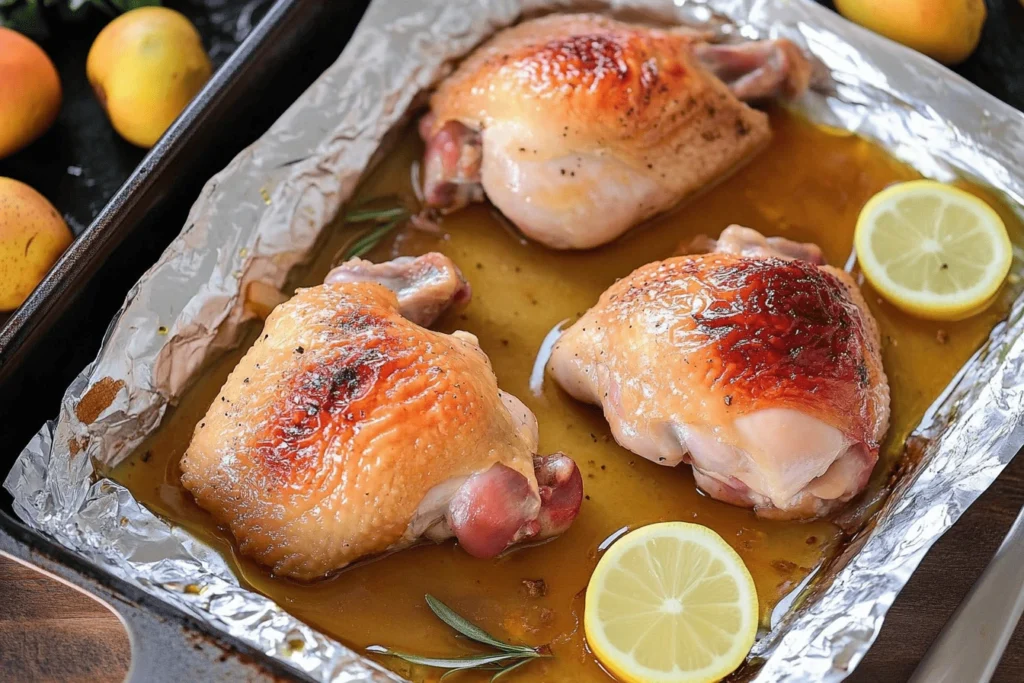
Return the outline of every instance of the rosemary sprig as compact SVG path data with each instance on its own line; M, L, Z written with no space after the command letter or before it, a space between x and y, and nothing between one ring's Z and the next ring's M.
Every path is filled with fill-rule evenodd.
M347 260L351 258L361 256L369 252L382 240L402 222L401 220L393 220L368 232L353 243L346 251L343 258Z
M425 657L393 650L383 646L376 645L366 648L369 652L396 657L412 664L437 668L448 669L441 680L461 671L470 670L497 672L491 678L492 683L507 674L534 659L552 657L547 647L537 648L521 645L515 645L499 640L457 613L441 601L431 595L427 594L425 598L429 608L441 621L466 638L491 647L499 651L493 654L481 654L450 658Z
M373 645L366 648L368 652L397 657L413 664L430 667L456 670L471 669L478 669L486 665L495 664L511 659L520 659L522 655L511 653L504 653L489 655L472 655L454 658L440 658L424 657L391 649L386 647Z
M507 674L520 667L528 663L531 659L524 659L516 663L505 667L501 669L491 677L491 683L493 683Z
M384 238L398 227L408 221L411 216L410 212L402 206L380 209L356 209L346 214L344 221L346 226L355 225L362 228L363 224L371 223L376 225L365 232L345 249L342 255L342 260L346 260L366 254L381 242Z
M478 642L506 652L521 653L536 653L535 649L528 646L520 646L507 644L492 636L479 627L455 612L441 601L427 593L424 598L432 612L447 625L464 636Z
M365 209L350 211L345 217L346 223L359 223L371 221L382 222L405 216L408 212L402 206L388 209Z

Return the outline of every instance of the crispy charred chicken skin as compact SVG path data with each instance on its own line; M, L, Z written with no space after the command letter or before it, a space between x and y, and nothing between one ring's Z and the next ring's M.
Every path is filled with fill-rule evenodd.
M753 509L761 516L772 518L812 518L826 514L864 489L876 461L889 418L889 388L881 363L879 332L859 290L846 272L826 265L818 247L763 236L752 230L733 225L717 240L702 240L711 253L685 255L646 265L608 288L596 305L558 339L547 367L558 383L576 399L600 405L619 445L663 465L692 464L698 485L714 498Z
M302 290L272 312L258 341L238 364L199 426L181 463L183 484L214 517L231 528L243 553L272 568L275 573L301 579L315 579L365 557L400 549L423 540L439 541L454 536L471 555L490 558L515 543L540 540L563 532L574 519L582 500L582 479L572 459L560 454L538 457L537 419L518 399L499 390L488 360L472 335L459 332L449 335L424 329L448 306L469 300L469 287L450 259L436 253L378 264L353 259L331 272L324 285Z
M770 136L767 116L740 101L800 95L808 85L812 66L797 47L784 39L725 46L707 43L705 34L686 29L656 29L586 14L548 16L505 29L471 55L431 96L431 111L421 122L420 131L427 145L424 166L424 194L428 206L451 212L485 196L528 237L555 248L584 249L607 243L641 222L718 179L766 145Z

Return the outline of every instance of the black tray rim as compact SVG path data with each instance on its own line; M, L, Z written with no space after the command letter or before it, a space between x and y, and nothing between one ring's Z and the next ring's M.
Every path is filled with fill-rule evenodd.
M258 68L261 62L277 50L276 42L301 12L310 12L310 5L324 5L332 0L275 0L262 19L238 46L141 161L89 225L72 243L29 296L0 327L0 383L7 379L29 351L75 301L77 294L101 268L105 260L127 238L139 217L160 201L159 179L179 158L191 152L191 144L206 123L221 115L243 89L248 75Z
M275 0L263 17L152 148L87 227L67 249L24 303L0 327L0 386L75 302L78 294L134 229L141 218L164 198L160 180L181 156L196 153L194 142L206 123L226 114L263 62L283 59L301 49L301 44L282 51L283 37L340 0ZM300 670L151 595L99 565L83 559L42 532L26 526L0 504L0 555L37 569L55 579L87 592L114 611L126 628L131 645L131 664L126 680L150 682L206 679L314 681ZM366 10L362 6L353 26ZM338 42L338 54L346 43ZM350 0L344 4L359 6Z

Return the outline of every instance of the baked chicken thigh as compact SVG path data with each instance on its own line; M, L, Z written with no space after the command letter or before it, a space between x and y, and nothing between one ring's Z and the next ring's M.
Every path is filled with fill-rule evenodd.
M849 274L824 264L819 248L776 238L768 240L753 230L733 225L716 241L706 240L713 253L680 256L647 265L611 286L594 306L558 339L549 362L549 371L568 393L580 400L601 405L617 443L641 456L664 465L692 464L698 485L714 498L750 508L767 518L809 518L824 515L862 491L874 466L889 419L889 390L881 362L879 330Z
M620 22L593 14L548 15L503 31L473 53L432 95L429 112L419 127L427 146L424 163L424 196L427 206L451 212L485 196L528 237L555 248L584 249L607 243L632 227L718 179L763 147L770 137L768 117L739 101L798 95L807 88L812 66L796 46L785 39L726 46L707 43L707 35L683 28L663 30Z
M361 558L399 549L423 540L441 541L454 535L471 555L490 558L516 542L540 540L563 532L575 517L582 499L582 480L573 460L559 454L539 458L535 416L516 398L499 390L488 360L472 335L459 332L449 335L423 329L444 309L469 298L469 288L452 262L438 253L376 265L355 259L334 270L323 285L302 290L272 312L258 341L237 365L195 433L181 464L183 484L218 521L229 526L243 552L283 575L313 580Z

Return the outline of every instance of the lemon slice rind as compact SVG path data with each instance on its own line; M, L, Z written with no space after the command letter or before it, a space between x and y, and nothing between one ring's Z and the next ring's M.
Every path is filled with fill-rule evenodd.
M667 522L642 527L620 538L605 553L594 572L586 593L584 624L589 646L604 666L621 680L629 682L660 683L702 683L719 680L733 671L743 662L754 641L758 624L757 594L753 580L739 555L715 532L703 526L680 522ZM631 551L657 541L694 544L707 553L710 562L705 569L717 561L725 571L717 574L705 574L703 581L725 577L734 583L737 595L735 602L721 604L727 607L735 607L741 616L738 626L730 630L711 625L731 640L728 650L716 656L704 650L703 655L713 655L708 665L694 669L681 669L677 659L672 672L644 666L633 653L636 648L626 653L609 638L600 614L600 604L606 593L609 576L620 568L620 561ZM691 618L707 621L709 614L705 608L704 613ZM679 597L684 611L688 592ZM691 645L695 638L687 638Z

